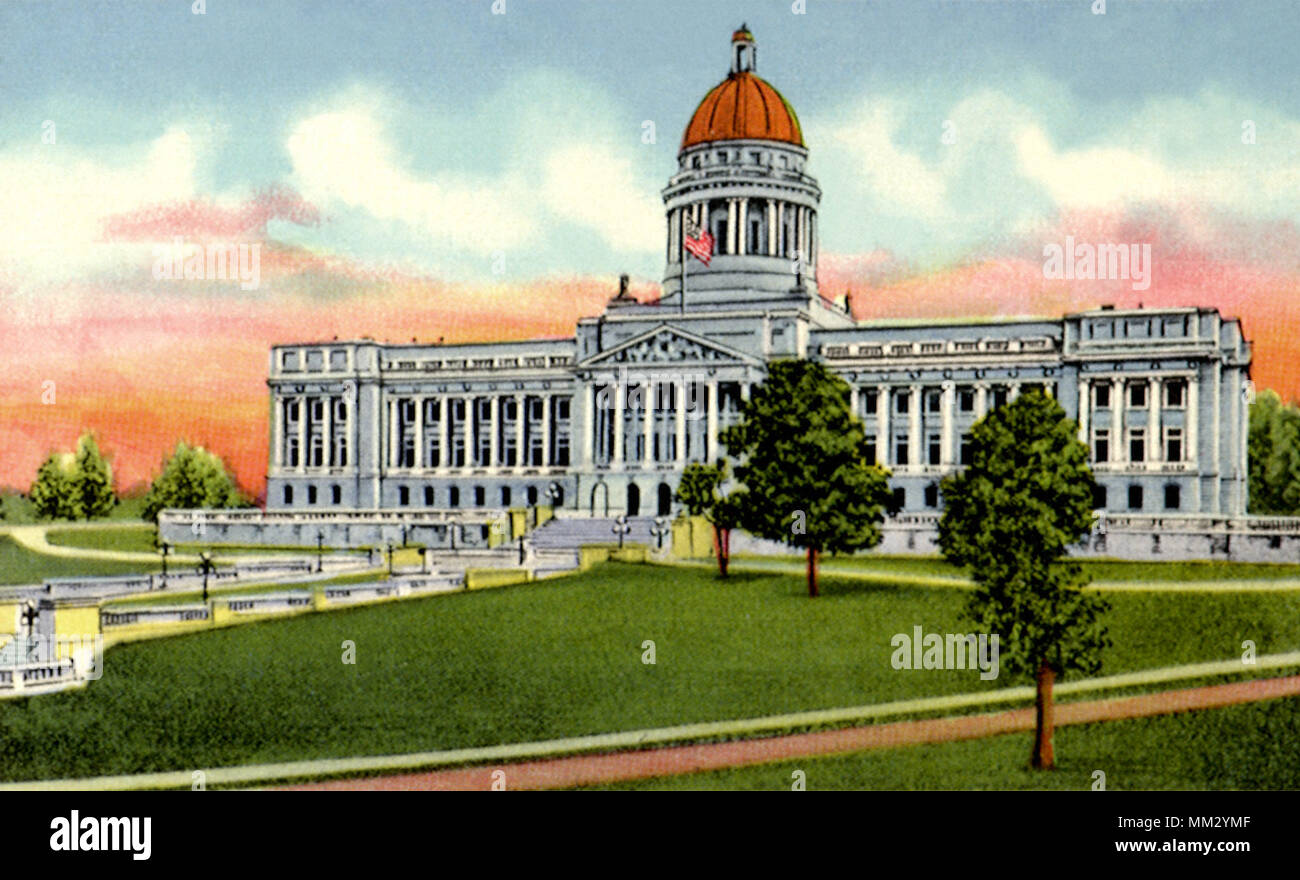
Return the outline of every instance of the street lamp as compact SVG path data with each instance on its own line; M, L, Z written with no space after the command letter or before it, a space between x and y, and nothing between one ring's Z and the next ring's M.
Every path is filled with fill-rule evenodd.
M159 548L161 554L162 564L162 580L161 589L165 589L167 585L167 557L172 548L168 542L162 541Z
M25 626L27 630L25 649L26 656L28 660L34 659L33 657L36 647L33 642L34 628L39 616L39 612L35 603L28 601L23 605L22 618L22 622Z
M323 531L318 530L316 537L318 556L317 572L320 573L323 571L323 540L324 538Z
M390 539L386 544L388 560L388 573L390 577L393 575L393 562L394 546Z
M200 552L198 571L203 575L202 596L202 601L206 604L209 597L208 589L209 583L209 574L213 572L215 568L209 552Z
M631 526L628 524L626 515L620 515L616 517L611 529L618 537L618 546L620 550L623 549L624 539L625 535L630 532Z
M663 550L663 538L671 532L670 519L665 516L660 516L655 518L650 529L651 533L657 540L657 550Z
M558 500L563 496L563 489L558 482L552 481L546 489L546 494L551 503L552 513L552 518L556 518L558 513Z

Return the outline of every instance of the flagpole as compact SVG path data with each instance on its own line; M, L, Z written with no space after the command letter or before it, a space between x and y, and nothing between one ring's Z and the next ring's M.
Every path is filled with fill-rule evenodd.
M686 283L686 272L687 254L684 243L685 239L685 222L686 218L685 214L686 208L682 208L683 213L679 225L679 242L681 266L681 278L679 296L679 313L684 315L685 307Z

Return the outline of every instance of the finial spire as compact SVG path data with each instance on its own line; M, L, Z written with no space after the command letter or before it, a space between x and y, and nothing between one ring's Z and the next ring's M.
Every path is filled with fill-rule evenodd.
M741 27L733 33L732 38L733 52L732 73L753 72L756 68L756 50L754 38L752 34L743 22Z

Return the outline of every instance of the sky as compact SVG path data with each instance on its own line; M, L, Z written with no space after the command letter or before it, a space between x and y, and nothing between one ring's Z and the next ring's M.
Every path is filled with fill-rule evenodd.
M1255 346L1255 383L1300 397L1291 339L1300 327L1300 61L1297 4L1259 0L953 0L631 2L492 0L432 2L30 2L0 2L0 230L0 484L26 488L40 460L87 428L98 432L124 487L148 478L177 439L204 443L225 456L248 491L259 493L265 469L267 347L274 342L354 336L459 340L570 334L576 318L598 311L626 271L638 295L653 299L664 267L661 195L691 111L727 71L729 34L744 21L758 40L758 69L796 108L822 191L820 284L827 295L850 294L861 318L1057 313L1100 303L1215 306L1242 321ZM1153 285L1044 279L1043 246L1066 238L1151 244ZM182 240L260 246L258 286L154 278L159 244Z

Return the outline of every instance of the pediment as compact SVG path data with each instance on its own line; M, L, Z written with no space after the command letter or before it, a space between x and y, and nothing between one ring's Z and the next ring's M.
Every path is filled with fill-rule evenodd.
M758 359L709 339L666 325L662 325L582 361L582 366L606 366L614 364L749 364L759 364Z

